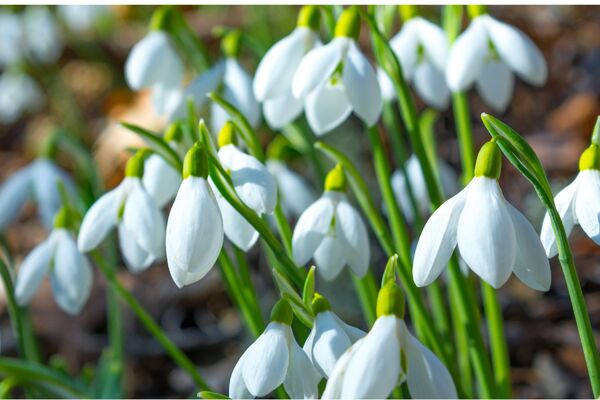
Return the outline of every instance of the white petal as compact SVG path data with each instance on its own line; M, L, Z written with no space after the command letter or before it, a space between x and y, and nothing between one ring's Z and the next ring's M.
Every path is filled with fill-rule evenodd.
M356 350L347 366L344 378L341 395L342 398L387 398L396 386L401 372L400 361L400 344L397 332L398 319L394 316L384 316L377 319L370 332L362 339L360 347Z
M478 92L485 102L485 103L498 112L504 112L509 104L512 97L514 86L514 76L506 64L501 61L490 60L486 62L481 71L480 75L477 77L476 86Z
M275 322L271 322L260 336L246 351L244 355L245 359L242 368L242 375L245 383L250 393L257 397L264 397L283 383L286 377L290 358L290 344L292 334L290 326Z
M457 232L458 246L462 257L469 267L486 282L496 288L501 287L510 277L515 260L517 248L515 230L504 197L496 180L484 177L475 177L468 186L468 191L463 211L459 219Z
M270 98L263 103L263 113L266 121L272 129L279 129L292 122L302 113L304 104L303 100L295 98L289 90L276 97Z
M208 93L216 91L222 80L225 69L225 65L223 62L219 62L211 68L194 79L188 85L184 90L179 104L171 116L171 120L185 117L188 111L187 104L190 99L195 105L196 111L200 111L208 99Z
M297 221L293 234L292 242L293 254L294 259L299 265L303 265L310 259L330 228L334 212L334 205L330 193L325 193L322 197L305 210Z
M79 313L89 298L92 286L92 269L86 257L79 251L75 242L70 233L61 229L54 232L57 236L56 243L56 251L54 257L53 270L50 276L53 293L56 300L61 309L70 314L74 315Z
M202 278L212 267L217 259L222 247L224 235L221 214L213 194L205 179L196 177L189 177L182 182L168 218L166 232L166 251L169 270L177 286L181 287L195 282Z
M575 214L581 227L587 235L598 244L600 244L600 172L597 170L584 170L579 173L577 194L575 200Z
M137 274L147 269L155 261L155 257L137 243L135 238L136 236L122 223L118 225L118 235L119 245L126 266L131 272Z
M265 166L254 157L242 152L234 145L227 145L219 149L218 156L224 168L229 169L231 173L231 178L237 194L244 203L259 214L267 213L268 214L272 213L277 203L277 185L275 179Z
M308 95L305 102L305 114L311 128L316 135L320 136L332 130L337 127L348 118L352 111L352 107L348 101L344 87L340 80L335 85L330 82L326 82Z
M342 391L347 367L356 352L362 344L363 340L362 338L349 348L344 353L339 359L334 368L329 378L325 389L322 395L321 399L338 399L342 398Z
M260 119L260 107L254 96L252 89L252 78L242 67L237 60L230 58L225 61L225 72L223 76L223 98L229 102L239 110L247 119L251 126L256 126Z
M420 17L412 18L418 26L419 43L423 46L427 58L431 60L435 66L439 71L445 71L449 48L449 44L445 33L439 26Z
M497 20L487 15L485 18L490 37L497 51L502 59L524 80L531 84L539 86L543 85L547 79L547 67L546 62L542 54L535 44L520 30L512 26Z
M328 81L342 59L349 42L348 38L339 37L332 40L329 44L314 48L306 54L300 63L295 73L292 83L292 92L295 97L300 99L305 97L310 93Z
M280 40L267 51L257 68L253 84L254 94L257 100L261 102L275 98L280 96L291 89L292 81L295 73L307 49L312 47L316 39L316 34L311 29L304 27L298 27L292 31L289 35Z
M415 68L414 79L414 85L419 97L425 101L429 105L439 110L445 110L448 106L450 99L450 93L448 88L447 88L443 70L440 70L429 61L423 61Z
M386 101L391 101L395 100L396 96L396 92L392 81L388 74L382 69L378 67L377 70L377 77L382 94L382 98Z
M543 246L537 233L529 221L516 209L508 202L506 203L509 213L511 214L517 242L517 248L514 268L512 269L518 278L530 287L536 290L545 291L549 290L551 282L551 275L550 266Z
M21 305L27 304L35 293L49 270L55 247L55 240L51 236L32 250L25 258L22 265L19 269L15 285L15 295L17 303Z
M418 54L419 40L417 19L413 18L406 22L402 27L399 33L394 36L389 42L391 47L397 56L402 68L403 74L406 80L410 80L413 74L414 68L418 59Z
M366 333L360 329L347 324L343 321L336 315L332 312L332 317L336 320L338 325L342 328L352 343L355 343L366 335Z
M358 212L349 204L344 196L337 205L336 212L335 226L337 238L345 244L345 257L353 272L359 277L363 276L367 273L370 256L370 249L368 236L364 222Z
M144 168L143 185L146 190L154 200L157 206L161 208L174 198L178 190L182 179L181 174L177 171L160 156L156 154L152 154L144 163Z
M451 48L446 69L446 80L449 88L453 91L462 91L469 88L479 75L488 53L488 34L484 23L480 16L471 21L469 26L457 39Z
M228 396L232 399L249 399L254 397L248 390L243 380L242 372L242 368L244 361L246 352L240 358L236 364L233 370L230 378L229 387L229 391Z
M435 280L440 274L445 267L453 252L457 242L457 229L459 218L465 204L465 199L467 196L468 187L456 195L445 202L434 212L425 225L418 241L415 252L413 266L413 278L417 286L426 286Z
M274 160L267 160L266 165L275 178L277 182L280 199L284 211L292 214L298 216L316 200L316 196L313 190L302 177L291 170L282 162Z
M24 204L29 198L31 194L31 167L27 167L12 175L9 179L6 180L0 188L0 230L2 230L18 217L19 212Z
M570 234L576 222L575 209L575 205L574 201L578 188L578 179L576 178L573 182L561 190L555 197L554 201L558 212L561 218L567 236ZM554 257L558 252L555 235L552 226L549 216L546 212L543 222L540 237L548 257Z
M352 41L343 68L343 79L346 96L354 111L363 121L368 127L372 126L376 123L380 116L382 111L382 96L376 72L367 59L357 47Z
M326 235L316 250L314 256L315 262L319 275L329 282L338 276L346 262L345 257L347 256L346 251L346 244L334 237Z
M170 116L183 104L183 92L181 87L177 85L168 86L162 83L158 83L152 86L152 104L155 113L160 116Z
M231 242L244 251L248 251L256 242L258 240L259 234L249 222L222 196L210 181L214 193L222 215L224 233Z
M45 227L50 230L53 226L54 216L61 206L61 200L57 185L60 180L63 183L69 194L73 194L73 186L71 181L67 174L59 168L52 162L47 159L39 158L32 165L32 170L31 174L33 193L35 197L38 208L38 212Z
M325 311L318 314L315 318L314 324L315 334L313 346L312 350L313 360L320 373L327 378L331 375L336 363L345 351L350 347L352 343L334 316L333 312L329 311Z
M101 196L89 209L83 219L78 236L78 248L83 252L87 252L96 248L104 239L113 228L117 225L119 208L123 199L124 186L122 182L119 186Z
M314 368L311 362L300 346L299 346L296 341L292 336L290 343L289 364L287 370L287 374L283 383L284 388L288 395L293 399L314 399L318 398L318 388L317 390L318 381L317 376L310 371Z

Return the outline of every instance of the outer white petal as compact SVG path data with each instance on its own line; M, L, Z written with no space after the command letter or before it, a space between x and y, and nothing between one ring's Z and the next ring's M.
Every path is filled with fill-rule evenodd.
M468 186L456 195L445 202L434 212L425 225L416 247L413 265L413 278L417 286L426 286L435 280L440 274L445 267L453 252L457 242L457 229L459 218L465 204L465 200L469 188Z
M25 258L22 265L19 269L15 285L15 294L16 300L19 305L24 305L28 303L40 285L46 275L49 271L52 257L55 249L55 241L51 234L50 237L33 249Z
M317 386L319 381L315 373L311 373L313 366L307 355L297 343L290 331L292 336L290 340L289 364L287 370L287 374L283 383L285 391L289 394L292 399L318 399L318 390Z
M219 159L225 168L229 169L231 173L231 178L237 194L244 203L258 213L272 213L277 203L277 184L275 179L265 166L254 157L242 152L234 145L227 145L219 149L218 155Z
M304 27L298 27L270 48L264 56L257 68L253 84L254 94L257 100L261 102L278 97L290 90L294 75L307 49L313 46L316 39L316 34L311 29Z
M396 96L396 92L393 83L391 79L384 70L378 67L377 70L377 77L382 94L382 98L386 101L391 101L395 100Z
M429 208L429 197L425 181L421 167L417 157L413 153L406 162L404 167L411 185L412 192L418 207L422 213L427 213ZM408 221L412 221L414 217L413 209L409 195L404 173L400 170L396 170L392 176L391 181L392 186L396 199L400 205L404 214Z
M160 116L171 116L183 102L183 89L177 84L166 83L159 82L152 86L152 101L154 112Z
M362 339L360 347L356 350L347 366L343 382L341 394L341 398L387 398L397 384L401 372L400 361L400 341L398 335L398 319L394 316L384 316L377 319L370 332Z
M252 78L242 67L236 59L229 58L225 60L225 71L223 77L223 98L229 102L242 112L252 126L256 126L260 119L260 107L254 96L252 89Z
M479 75L483 66L489 50L488 45L488 34L484 23L479 16L471 21L469 26L456 40L450 50L446 71L446 81L451 91L461 91L469 88Z
M597 170L584 170L579 173L577 194L575 200L575 214L581 227L588 236L598 244L600 244L600 172Z
M104 239L111 230L117 226L119 208L123 199L125 186L122 182L119 186L101 196L89 209L83 219L78 236L78 248L83 252L87 252L96 248Z
M517 248L515 231L510 213L507 208L506 201L496 180L484 177L475 177L468 186L468 191L463 211L460 216L457 229L458 247L462 257L469 267L486 282L496 288L501 287L510 277L515 260Z
M476 85L477 91L486 103L497 112L504 112L509 104L512 97L514 86L514 75L503 61L497 61L491 60L486 62L477 78Z
M50 230L53 226L54 216L61 206L61 201L57 186L58 181L62 182L69 193L73 194L73 185L68 175L53 163L47 159L39 158L32 164L31 177L32 188L36 201L40 217L45 227Z
M389 42L391 47L396 54L401 64L401 65L405 79L410 80L413 74L414 68L418 59L418 48L419 44L418 23L416 18L413 18L405 23L399 33L394 36Z
M329 79L343 57L350 40L351 39L339 37L332 40L329 44L319 47L314 48L306 54L300 63L295 73L292 83L292 92L295 98L303 98L316 89L324 84Z
M70 314L74 315L79 313L89 298L92 286L92 269L87 259L78 249L74 240L66 230L61 229L55 231L56 239L56 251L54 255L53 270L50 276L53 291L55 299L61 309Z
M177 171L160 156L156 154L152 154L144 163L144 167L143 186L153 199L158 207L164 207L167 203L173 199L177 192L182 179L181 174Z
M578 177L573 182L561 190L555 197L554 201L563 223L564 228L567 236L570 234L576 222L575 209L575 198L577 194L578 186ZM548 257L554 257L558 252L555 235L553 231L552 225L548 214L546 213L543 222L540 237Z
M13 221L15 220L24 204L29 198L31 194L31 167L25 167L11 176L10 178L6 180L0 188L0 230L2 230Z
M311 128L316 135L320 136L334 129L347 119L352 111L352 107L349 102L342 82L337 82L335 85L330 82L326 82L308 95L305 102L305 114Z
M353 345L349 348L344 353L339 359L334 368L329 378L325 389L322 395L321 399L338 399L342 398L342 392L346 370L355 353L361 346L364 339L360 339Z
M222 81L225 69L225 65L222 61L214 65L214 66L191 81L184 90L179 103L173 112L170 119L173 120L180 118L184 118L187 114L187 103L190 99L194 103L197 111L200 111L208 99L207 94L216 90Z
M136 240L136 235L131 232L123 223L118 225L118 235L119 245L126 267L133 273L137 274L147 269L155 261L155 257L138 244Z
M445 71L449 50L449 44L445 33L439 26L420 17L413 18L413 19L417 25L417 30L420 43L423 47L428 59L430 59L439 71Z
M326 193L318 200L305 210L297 221L293 234L292 241L293 256L296 262L300 265L305 264L313 255L329 230L334 214L334 205L330 194Z
M312 359L315 366L323 376L327 378L331 375L337 361L342 355L352 344L352 342L346 333L338 323L338 321L332 311L325 311L316 315L314 323L315 336L312 348Z
M250 393L257 397L264 397L275 389L284 382L288 371L290 358L290 341L293 340L290 326L275 322L271 322L253 344L248 348L244 354L245 359L242 368L242 375L245 383Z
M182 182L168 218L166 232L166 251L169 270L177 286L181 287L195 282L202 278L212 267L217 259L222 247L224 235L221 214L213 194L206 180L196 177L189 177Z
M355 43L351 42L347 56L345 60L342 75L346 96L354 111L363 121L369 127L375 124L381 115L382 109L382 96L376 72L367 59L357 47Z
M314 259L319 275L327 281L331 281L337 277L346 263L346 257L348 256L346 252L346 243L330 235L326 235L316 250L314 255Z
M338 325L342 328L352 343L356 342L362 338L367 334L360 329L347 324L343 321L336 315L332 313L332 317L336 320Z
M254 398L247 388L243 380L242 372L242 368L244 361L246 352L240 358L236 364L232 372L229 383L229 394L228 394L231 399L249 399Z
M274 160L267 160L266 165L277 181L280 199L284 211L292 214L298 216L316 200L316 196L313 190L302 177L291 170L282 162Z
M515 208L508 202L506 203L509 213L511 214L517 242L517 248L514 268L513 271L519 279L532 288L536 290L545 291L549 290L551 282L551 275L550 266L543 246L537 233L529 221Z
M231 242L244 251L248 251L256 242L259 236L257 231L253 227L226 199L222 197L210 180L210 182L222 215L224 233Z
M520 30L508 24L498 21L488 15L484 16L490 37L497 51L503 60L523 79L531 84L541 86L546 82L548 73L545 59L540 51L530 38L529 38Z
M336 208L335 229L337 237L344 245L345 257L353 272L359 277L364 276L368 269L370 254L370 249L367 231L364 223L358 212L349 204L344 196L339 202Z
M263 104L263 113L266 120L270 127L274 129L279 129L292 122L302 113L304 104L303 100L295 98L289 89L278 96L265 100Z
M440 110L445 110L448 106L450 99L450 93L445 80L443 72L427 60L419 63L415 69L413 80L415 88L420 98L424 100L429 105Z

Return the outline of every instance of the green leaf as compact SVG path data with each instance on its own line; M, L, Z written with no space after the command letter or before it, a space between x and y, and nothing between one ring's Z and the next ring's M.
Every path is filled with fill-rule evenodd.
M305 281L303 290L303 294L302 298L307 307L310 309L311 307L315 292L315 272L316 268L313 264L310 268Z
M382 278L381 283L381 287L383 287L388 281L392 280L396 281L396 271L398 264L398 258L399 258L397 254L393 254L389 259L386 265Z
M229 397L222 394L216 392L206 391L202 391L198 393L198 397L202 399L230 399Z
M276 269L272 269L272 274L273 276L281 296L287 300L291 306L297 318L306 326L310 329L313 324L313 317L311 308L305 304L303 300L294 289L288 279Z
M121 388L121 382L122 370L118 359L116 359L110 350L104 350L101 356L100 361L95 373L95 376L92 388L94 398L118 398L122 397Z
M158 135L150 131L136 125L125 122L121 122L121 125L139 136L147 143L149 147L153 150L178 171L182 171L182 161L178 154L173 150L165 140Z

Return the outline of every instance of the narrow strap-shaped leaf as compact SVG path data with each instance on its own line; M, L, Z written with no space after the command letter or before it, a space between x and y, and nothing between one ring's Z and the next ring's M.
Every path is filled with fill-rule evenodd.
M277 269L273 268L272 270L272 274L281 296L288 300L297 318L306 326L310 329L313 324L313 318L312 311L294 289L292 285L284 275L280 273Z
M122 126L141 137L150 147L153 150L178 171L182 171L183 164L181 159L177 153L173 150L165 140L158 135L146 129L136 125L125 122L121 122Z

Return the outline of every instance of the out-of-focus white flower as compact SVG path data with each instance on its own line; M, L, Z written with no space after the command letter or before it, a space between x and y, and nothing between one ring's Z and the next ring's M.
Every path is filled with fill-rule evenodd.
M475 82L478 92L486 103L496 111L501 112L506 109L511 99L514 87L514 73L527 82L533 85L540 86L546 82L547 76L547 65L540 51L532 41L521 31L505 23L499 21L486 14L474 18L467 29L457 38L450 51L446 71L446 81L451 91L463 91L469 89Z
M152 198L145 189L142 182L142 177L144 173L144 163L147 153L141 150L128 161L126 172L126 176L119 185L99 198L87 212L81 225L78 240L78 246L81 252L87 252L95 249L114 228L118 228L119 243L126 265L132 272L137 273L146 269L155 261L164 257L165 253L165 222L162 213Z
M442 110L447 108L450 98L450 93L445 80L445 71L449 48L448 41L444 32L440 27L420 17L414 17L405 22L400 32L390 40L390 45L400 61L405 79L409 82L412 81L418 94L429 106ZM393 100L397 94L390 79L382 69L378 69L378 76L384 99Z
M43 280L45 276L49 274L54 297L60 308L70 314L78 314L88 300L91 290L93 274L87 258L78 250L77 245L68 226L68 208L63 208L57 215L54 229L46 240L33 249L25 259L18 271L15 287L15 295L17 302L21 305L28 304Z
M86 33L93 29L96 23L110 13L110 8L106 5L69 4L57 5L58 12L69 30L75 33Z
M32 200L37 204L39 217L44 226L48 229L53 228L53 219L61 204L59 191L57 185L59 181L63 183L69 192L73 194L73 185L70 177L50 160L44 157L40 157L29 165L15 173L3 183L0 189L0 230L3 230L18 217L20 210L27 201Z
M316 200L316 196L313 190L302 177L288 168L284 162L272 159L273 160L267 160L266 165L271 174L274 176L277 182L279 197L284 212L288 215L298 216Z
M24 56L23 41L23 32L22 19L20 15L14 13L0 12L0 67L5 67L17 63Z
M580 171L574 181L558 193L554 200L566 233L568 236L578 222L586 235L600 245L600 152L598 144L593 144L580 156L579 167ZM547 213L542 224L541 239L548 257L554 257L558 252L557 245L549 215Z
M234 368L229 382L229 396L234 399L259 397L263 398L282 384L290 397L296 399L316 399L318 395L316 375L309 359L295 339L291 327L293 316L292 311L286 300L282 299L273 308L270 322L263 333L256 340L243 354Z
M321 377L329 378L338 360L347 349L359 339L365 336L365 332L357 328L351 326L342 321L336 314L332 312L328 301L320 295L316 294L312 304L313 311L315 316L314 324L310 333L304 344L303 349L311 361L316 370L319 375L319 381Z
M293 78L305 54L316 46L321 46L318 39L319 19L319 7L312 5L307 5L302 8L299 14L297 26L291 33L273 45L267 52L261 61L255 74L253 86L255 96L258 101L263 103L263 113L268 124L274 129L279 129L296 119L303 111L303 101L294 97L291 90Z
M23 14L23 24L25 44L28 55L34 62L46 64L55 62L61 54L63 46L63 39L53 15L48 8L39 6L27 6Z
M27 113L38 111L44 103L44 96L36 82L26 74L17 72L5 72L0 77L0 122L9 124L15 122L23 113Z
M501 154L495 142L491 141L483 146L477 159L474 178L463 190L440 206L426 223L416 248L413 267L413 277L417 286L426 286L436 279L443 270L457 245L462 258L470 269L495 288L502 286L514 271L518 278L533 289L544 291L550 288L551 278L549 263L540 239L530 223L519 211L506 201L498 184L501 166Z
M299 218L294 230L292 241L293 256L298 265L304 265L313 257L319 274L326 280L332 280L340 273L344 265L348 264L351 269L357 276L362 277L367 272L370 254L369 241L366 228L361 217L348 201L346 196L343 192L346 185L344 173L339 164L328 174L325 184L325 191L321 198L307 208Z
M444 364L409 332L403 320L404 312L404 300L399 288L393 281L389 281L381 290L378 297L377 312L378 318L368 334L353 345L343 354L336 364L330 376L322 399L336 399L351 398L356 399L379 398L387 398L399 383L406 381L412 398L457 398L457 392L451 376Z
M405 170L409 180L414 198L419 209L422 214L426 214L429 210L430 202L427 187L421 166L416 156L412 155L405 163ZM401 170L397 170L393 174L391 178L392 189L406 219L411 223L414 219L414 212L411 203L408 188L404 174ZM457 182L458 178L453 169L443 160L438 158L437 161L440 180L443 188L445 197L451 197L459 191Z
M382 98L376 72L365 56L359 49L356 42L360 28L360 17L357 10L354 6L345 10L341 15L336 26L335 37L330 43L313 49L306 54L300 63L292 81L292 94L299 99L305 99L304 106L307 119L313 131L318 135L322 135L332 130L344 122L353 111L368 126L374 125L379 118L382 110Z

